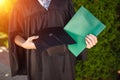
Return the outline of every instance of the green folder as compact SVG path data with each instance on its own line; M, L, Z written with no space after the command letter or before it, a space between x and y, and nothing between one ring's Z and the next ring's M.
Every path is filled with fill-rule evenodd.
M96 36L98 35L104 30L105 26L101 21L100 21L91 13L85 8L82 6L80 8L75 14L69 22L65 25L64 29L76 42L76 44L74 44L68 45L68 49L77 57L86 47L85 38L88 34L92 34Z

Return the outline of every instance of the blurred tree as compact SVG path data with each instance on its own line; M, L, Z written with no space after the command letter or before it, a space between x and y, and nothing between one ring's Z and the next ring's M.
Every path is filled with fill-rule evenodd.
M88 57L87 61L83 62L84 61L78 61L76 68L76 76L77 76L76 80L116 80L116 74L118 69L120 69L120 36L119 37L120 33L120 0L86 0L73 0L74 2L76 12L81 5L85 6L90 12L91 12L107 26L106 28L98 37L99 42L98 43L96 46L89 50L88 51Z

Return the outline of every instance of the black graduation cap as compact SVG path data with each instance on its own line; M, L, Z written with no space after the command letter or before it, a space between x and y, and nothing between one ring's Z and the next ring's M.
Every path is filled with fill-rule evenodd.
M76 43L63 29L62 27L55 27L51 28L46 28L39 31L34 34L34 35L38 35L39 37L39 38L33 41L37 49L37 51L41 52L42 51L46 49L54 46L66 44L67 45L68 44L72 44Z

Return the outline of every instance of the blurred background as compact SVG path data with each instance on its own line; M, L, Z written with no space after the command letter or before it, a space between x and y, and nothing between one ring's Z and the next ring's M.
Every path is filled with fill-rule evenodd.
M0 0L0 46L7 46L8 48L7 39L8 27L9 17L11 9L12 8L14 3L15 3L16 0Z
M117 72L120 68L120 0L83 0L73 0L75 9L77 11L80 6L82 5L88 9L94 15L106 25L106 29L98 36L98 41L99 41L97 45L88 51L87 60L85 61L77 61L76 70L76 80L116 80L117 74ZM8 47L8 26L10 11L13 6L13 4L17 1L15 0L0 0L0 55L3 54L1 55L6 54L1 52L3 48L3 47L7 49ZM7 58L9 61L8 57ZM7 53L8 55L8 52Z

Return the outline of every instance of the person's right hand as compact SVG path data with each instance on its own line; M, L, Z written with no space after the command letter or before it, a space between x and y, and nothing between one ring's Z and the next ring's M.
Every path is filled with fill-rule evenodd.
M39 37L39 36L30 36L32 37L28 37L28 39L24 42L23 42L21 46L25 49L36 49L35 44L34 45L33 40L40 38Z

